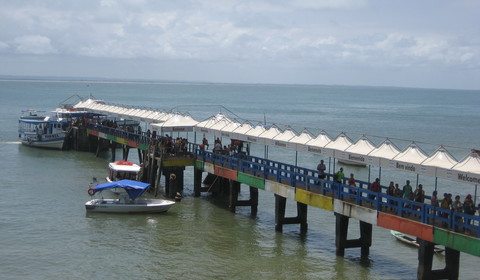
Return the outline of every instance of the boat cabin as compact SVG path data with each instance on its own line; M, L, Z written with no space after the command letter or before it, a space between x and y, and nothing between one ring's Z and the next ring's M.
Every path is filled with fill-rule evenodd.
M135 180L139 179L137 178L141 168L140 166L132 162L128 161L117 161L109 163L109 173L107 179L107 181L112 182L121 180L126 179L131 180Z

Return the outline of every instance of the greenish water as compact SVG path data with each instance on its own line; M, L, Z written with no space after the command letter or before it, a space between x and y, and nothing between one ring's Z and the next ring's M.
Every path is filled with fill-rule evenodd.
M97 158L93 153L39 150L20 145L17 140L17 119L22 109L52 110L71 94L92 95L106 101L165 109L174 108L190 112L198 120L203 120L223 110L218 107L185 105L223 105L243 118L292 125L300 131L305 126L314 131L324 129L334 138L341 131L348 131L355 141L362 133L468 148L478 148L480 136L480 92L467 91L387 88L299 86L159 84L23 81L0 81L0 154L2 158L0 169L0 214L0 270L2 279L334 279L416 279L417 250L399 243L383 228L374 227L369 261L361 262L359 249L347 249L344 258L335 256L334 215L330 212L308 207L308 232L302 237L298 225L285 225L283 234L274 231L274 198L272 193L260 191L258 215L251 218L249 208L238 208L235 214L228 211L223 200L204 195L193 199L193 171L188 167L185 173L186 197L167 213L156 215L130 215L86 214L84 204L89 198L86 190L93 177L100 179L106 177L109 154L104 154ZM479 259L462 253L460 279L476 279ZM463 194L473 192L474 186L458 186L440 179L439 191ZM268 156L275 161L294 162L295 152L271 148ZM413 174L400 174L382 170L383 178L401 183L406 179L417 180ZM299 153L299 165L313 168L321 157ZM367 180L367 169L347 167L346 172L354 172L359 180ZM421 178L428 194L432 191L434 178ZM351 220L350 238L358 237L358 222ZM459 161L469 150L452 148ZM286 215L294 216L295 204L289 201ZM435 257L434 268L443 268L443 257ZM263 147L254 147L251 154L263 157ZM425 151L433 150L435 146L425 145ZM408 141L398 141L399 146L404 147ZM245 187L241 195L249 194Z

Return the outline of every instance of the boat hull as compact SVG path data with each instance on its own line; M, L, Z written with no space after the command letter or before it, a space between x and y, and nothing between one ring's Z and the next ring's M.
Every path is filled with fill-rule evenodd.
M110 213L159 213L168 211L176 202L160 199L138 199L133 202L128 202L124 203L117 199L93 199L85 203L85 207L87 212Z
M21 140L21 142L22 144L27 146L40 148L51 149L59 149L59 150L63 149L64 143L64 138L60 138L58 139L47 141L39 141L25 140Z

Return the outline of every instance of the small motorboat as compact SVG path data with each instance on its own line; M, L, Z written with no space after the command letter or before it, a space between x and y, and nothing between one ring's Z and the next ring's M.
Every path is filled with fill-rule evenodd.
M390 230L391 234L398 240L410 245L418 247L420 246L416 239L416 238L400 232L392 230ZM434 246L434 252L438 254L442 253L445 250L437 246Z
M113 188L120 188L125 189L126 193L120 194L118 198L96 198L86 202L85 207L87 212L118 213L159 213L168 211L175 203L174 201L159 199L150 199L141 197L150 186L150 184L132 180L125 180L110 182L97 185L88 189L88 193L92 196L101 191Z

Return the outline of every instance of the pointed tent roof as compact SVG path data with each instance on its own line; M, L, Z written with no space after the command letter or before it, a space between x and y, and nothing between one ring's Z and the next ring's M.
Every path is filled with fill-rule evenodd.
M212 132L208 129L216 123L221 119L223 118L223 115L221 114L217 114L217 115L210 117L207 119L198 123L197 124L195 130L196 131L206 133L210 133Z
M307 151L307 147L306 143L312 140L313 138L309 132L308 130L304 129L300 135L297 135L293 137L293 138L289 140L290 143L295 144L295 150L300 151Z
M354 153L364 155L366 155L372 151L375 147L366 136L362 136L357 142L348 147L345 151L350 153Z
M458 164L458 161L442 146L440 146L431 156L424 161L423 160L422 165L432 166L437 167L448 169L450 169L457 164Z
M209 128L213 133L216 136L221 136L221 132L223 128L227 126L228 124L232 122L229 118L225 117L218 119L214 124L209 127Z
M331 156L337 157L342 155L341 152L344 152L347 148L351 146L352 144L351 140L348 138L346 134L342 132L339 135L335 140L329 143L324 148L329 149L334 152ZM329 152L327 149L327 153L332 153L330 152Z
M397 155L394 159L396 161L400 161L417 164L420 164L428 157L414 142L407 147L405 151Z
M191 116L187 115L174 114L171 118L162 123L156 124L152 124L152 126L159 127L162 133L163 132L182 132L193 131L193 128L198 122L194 120Z
M431 170L425 170L425 168L422 169L421 163L429 157L420 149L414 141L404 151L396 156L391 160L389 160L388 164L388 168L397 169L395 170L411 172L419 174L423 174L432 175L427 172L431 172Z
M452 169L465 172L480 174L480 156L478 152L474 151L472 151L469 155L465 157L462 161L455 165Z
M400 150L396 147L396 145L387 138L380 146L372 150L368 155L368 160L369 164L378 165L379 165L383 167L388 167L388 161L386 160L391 160L399 154L400 154Z
M259 124L260 125L252 126L251 129L245 132L246 137L246 141L252 142L255 143L264 143L264 142L260 140L258 136L266 131L266 130L263 125Z
M275 144L273 138L282 133L282 131L274 124L271 126L258 136L261 142L265 143L266 145L270 145L274 146Z
M233 120L221 129L220 133L222 137L227 137L231 139L237 139L235 138L236 134L232 132L241 126L241 124Z
M252 125L248 122L247 122L240 124L238 127L233 130L232 130L234 138L244 141L248 141L246 133L247 132L252 129Z
M297 136L296 132L292 129L290 128L288 128L282 132L274 137L273 139L275 146L284 147L295 150L296 146L295 143L291 143L290 140L296 136Z
M317 136L317 137L306 143L306 151L309 152L320 154L325 154L331 156L333 155L333 151L331 152L327 152L327 150L332 151L324 148L327 145L331 142L331 138L330 137L325 131L321 131Z
M464 183L473 184L477 185L480 184L480 156L478 151L474 150L460 162L452 168L451 174L451 178L447 178Z
M366 136L362 136L358 141L347 148L345 150L341 155L340 159L342 159L357 162L363 164L367 164L368 160L367 156L375 147L368 139Z

